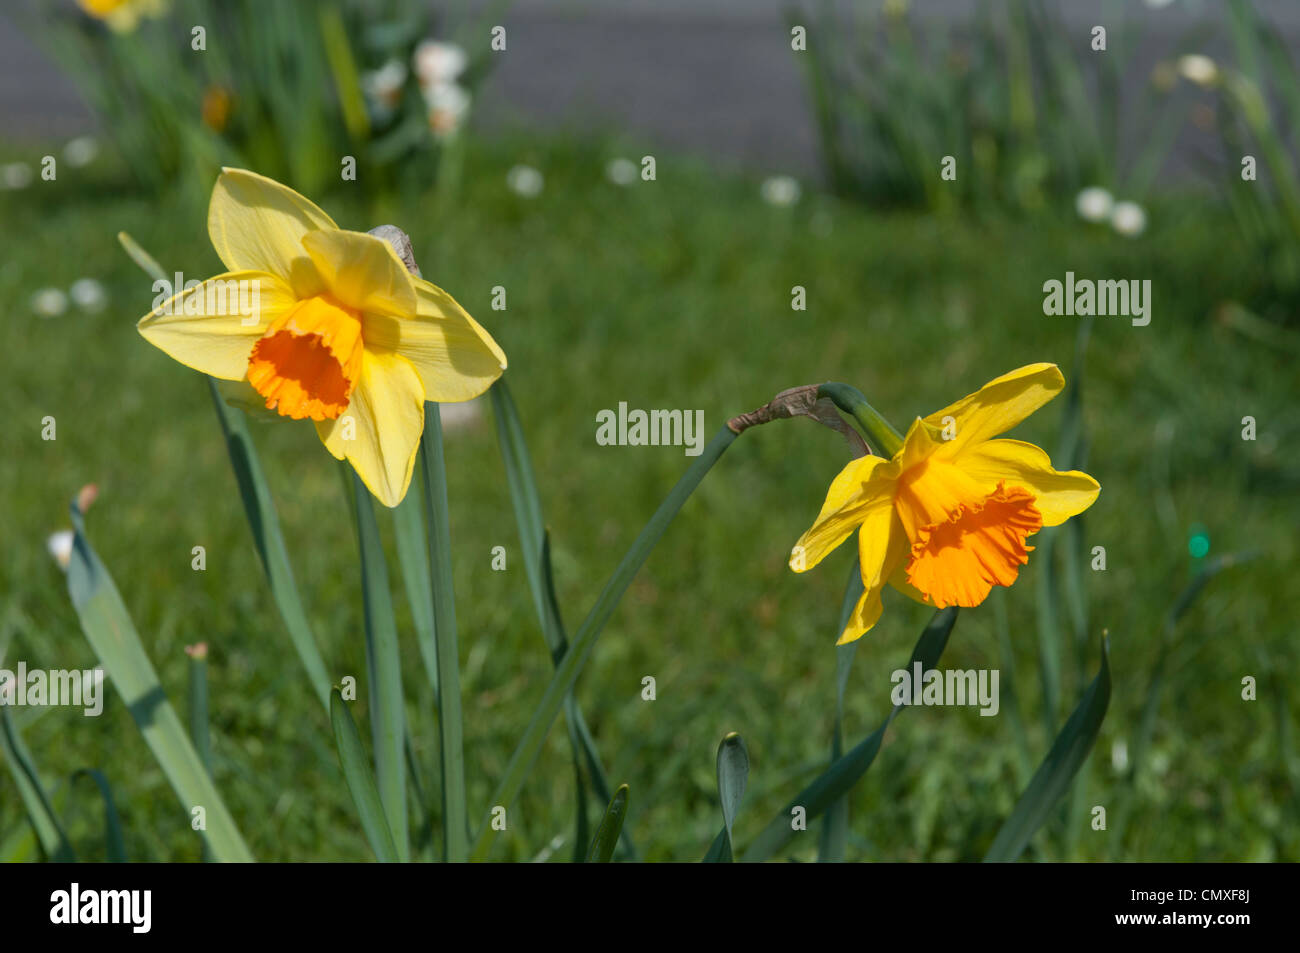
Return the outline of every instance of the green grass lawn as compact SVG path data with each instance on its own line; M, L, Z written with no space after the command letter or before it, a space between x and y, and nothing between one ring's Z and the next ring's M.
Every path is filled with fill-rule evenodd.
M832 380L850 381L900 427L1026 362L1053 361L1072 377L1079 319L1042 315L1043 281L1077 276L1152 279L1152 324L1096 318L1086 356L1087 467L1104 489L1081 523L1085 547L1106 546L1107 570L1086 573L1090 623L1083 645L1060 623L1065 676L1060 711L1045 720L1039 677L1039 560L997 604L961 613L941 667L1002 669L1003 718L952 707L907 711L851 800L850 860L979 859L1026 782L1099 663L1101 631L1109 630L1115 694L1072 810L1063 806L1027 856L1079 860L1300 860L1293 693L1297 495L1296 355L1257 343L1215 321L1216 307L1249 282L1252 263L1214 207L1195 197L1155 206L1147 234L1131 241L1071 219L991 222L881 215L810 192L792 209L765 206L754 183L689 160L658 156L658 180L620 189L603 178L607 147L510 140L472 147L455 199L409 198L367 213L346 194L314 197L346 228L391 221L410 231L424 275L451 292L502 344L543 493L561 604L573 630L649 515L690 462L680 448L597 446L595 417L602 408L703 408L706 434L789 386ZM124 228L168 268L198 279L220 271L200 205L127 193L73 174L0 196L3 393L9 428L0 464L0 643L12 636L4 661L64 669L94 664L44 539L67 524L66 502L83 482L100 484L89 535L117 581L174 704L184 700L188 643L210 643L211 711L216 781L259 860L351 860L371 857L339 770L327 719L310 691L262 577L203 379L145 343L133 329L153 291L114 239ZM743 733L753 765L735 836L741 849L828 760L835 701L836 624L849 547L804 576L789 572L785 559L848 455L841 439L805 420L751 430L724 455L634 581L577 686L612 782L632 785L628 828L646 859L699 860L720 826L713 753L726 731ZM479 423L447 435L471 816L476 823L552 671L530 598L487 401ZM76 768L99 767L113 783L132 859L198 859L200 843L119 699L93 720L67 709L19 712L24 738L63 808L78 853L102 858L102 811L91 784L66 790ZM353 518L335 465L308 425L254 424L299 581L333 678L354 674L365 692L364 635ZM569 857L573 848L573 781L565 731L556 725L492 858ZM1112 751L1134 744L1166 612L1195 570L1187 545L1193 525L1205 527L1213 555L1255 549L1260 558L1215 578L1178 628L1147 760L1134 788L1120 783ZM845 699L846 743L872 731L889 708L890 672L902 666L930 612L888 592L885 618L861 643ZM438 758L428 694L391 548L409 706L427 784ZM32 291L90 275L106 282L111 305L99 314L38 318L27 303ZM1064 401L1057 400L1014 433L1055 451ZM526 201L505 188L505 170L523 160L546 173L544 193ZM9 773L0 770L0 842L24 822ZM1132 811L1123 839L1089 827L1092 805ZM1021 749L1006 687L1012 669L1029 745ZM817 824L789 852L802 861L816 857ZM791 311L791 286L807 288L807 311ZM192 546L206 546L207 572L191 570ZM1258 679L1258 701L1240 700L1245 675ZM507 571L490 569L495 545L508 548ZM508 310L490 310L493 287L507 289ZM57 441L40 439L44 416L57 418ZM1240 439L1245 415L1257 419L1258 440ZM657 700L641 700L644 676L657 679Z

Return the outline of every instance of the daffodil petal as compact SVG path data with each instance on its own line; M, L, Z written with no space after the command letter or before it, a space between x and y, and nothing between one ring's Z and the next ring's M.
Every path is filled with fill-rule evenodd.
M898 467L901 472L922 462L933 454L944 444L940 429L921 418L915 418L904 438L904 443L898 454Z
M484 392L502 373L507 363L505 354L488 333L479 325L444 291L422 279L414 279L418 308L414 319L403 320L375 314L365 315L364 335L367 346L395 352L410 361L419 376L428 400L442 402L467 401Z
M900 561L889 577L888 584L914 601L921 604L933 607L934 603L928 600L921 591L911 584L907 577L907 559Z
M297 302L293 292L286 283L273 275L256 271L237 271L218 275L172 297L141 318L137 327L143 337L178 362L208 375L226 380L239 380L245 377L250 353L271 322Z
M872 481L875 470L888 462L881 457L871 455L854 459L841 470L832 483L820 512L813 524L800 538L792 550L789 562L790 568L796 572L802 572L814 567L831 551L840 545L867 517L869 511L884 510L890 506L891 498L885 490L885 481Z
M1058 471L1052 468L1048 454L1034 444L1010 439L999 439L984 442L965 448L954 461L966 473L991 489L1004 480L1007 485L1022 486L1035 496L1034 504L1041 514L1044 527L1058 525L1088 508L1098 497L1101 488L1094 478L1080 471Z
M403 358L393 354L367 352L363 358L361 375L347 409L336 419L316 423L318 434L329 452L338 459L347 459L371 493L385 506L394 507L402 500L410 484L416 454L423 431L424 413L424 395L414 368Z
M867 589L880 587L886 582L909 551L910 545L906 532L892 505L870 508L859 530L859 562L862 580Z
M301 243L331 294L342 304L367 314L372 313L404 318L414 315L418 306L411 276L389 243L373 235L351 231L330 229L311 231L302 236Z
M302 298L319 292L320 280L300 240L310 231L338 229L333 220L313 203L293 190L261 175L238 169L224 169L213 190L208 211L208 235L222 262L231 270L255 270L269 272L288 282Z
M859 562L864 592L837 643L844 644L858 639L875 625L882 613L881 592L896 571L904 565L909 551L909 543L905 531L892 506L872 507L859 530Z
M877 586L864 592L857 603L848 623L837 641L836 645L843 645L857 640L877 623L882 613L881 587Z
M997 436L1009 430L1054 397L1064 387L1064 379L1056 364L1040 363L1019 368L989 382L978 391L924 418L926 423L943 430L945 417L952 417L956 428L955 438L944 443L949 452L956 452L962 448Z

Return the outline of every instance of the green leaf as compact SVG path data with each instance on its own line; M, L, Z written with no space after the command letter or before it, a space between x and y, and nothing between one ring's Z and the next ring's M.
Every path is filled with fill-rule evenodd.
M643 529L608 581L557 668L535 712L509 761L490 803L508 808L518 794L564 701L589 657L599 636L637 572L682 506L737 435L724 424L671 491ZM476 838L471 859L484 860L493 841L490 825L485 821Z
M409 835L406 794L405 729L404 702L397 631L385 558L371 496L355 470L343 463L352 475L354 504L359 539L366 640L366 658L370 691L369 704L376 773L380 797L400 860L409 861Z
M827 811L823 823L818 862L843 863L848 837L849 805L847 796L840 796ZM842 756L842 725L844 696L853 661L861 639L836 646L836 704L831 753L831 765ZM864 591L859 560L855 554L844 593L836 636L837 640L847 625L857 603Z
M795 808L803 808L806 820L811 821L825 812L838 799L850 791L870 767L880 748L885 731L905 706L896 704L879 728L841 758L806 787L768 824L741 858L743 862L760 862L770 858L793 838L792 818ZM918 640L906 668L911 670L918 661L926 671L935 667L946 645L957 616L957 608L946 608L936 612Z
M444 834L444 859L449 862L462 862L467 858L469 837L463 749L462 705L459 678L459 659L451 552L448 500L439 404L427 401L420 459L424 477L425 518L428 530L439 689L438 693Z
M338 690L332 689L330 701L331 720L341 767L367 839L378 860L388 863L395 863L399 860L373 774L370 769L360 737L351 713Z
M323 706L328 710L330 682L326 667L309 624L294 578L274 503L249 432L244 413L226 404L217 388L217 382L209 377L210 391L227 446L247 518L272 594L295 649Z
M525 569L542 632L554 664L558 666L568 647L568 639L558 603L552 570L550 536L544 525L543 510L529 453L516 408L504 378L497 379L490 390L500 447L519 533ZM574 759L576 784L580 795L577 799L578 828L586 823L586 797L581 775L584 760L596 795L603 802L611 799L608 780L589 729L571 689L566 695L563 706ZM626 832L621 842L629 857L636 858L635 846ZM576 844L581 845L587 838L579 836Z
M134 262L154 280L170 282L172 277L166 274L159 263L146 251L125 231L120 231L117 236L119 242Z
M609 863L619 840L628 808L629 788L628 784L622 784L616 790L593 840L587 858L587 862Z
M67 572L69 593L83 630L106 673L118 691L177 796L187 817L195 806L205 808L207 827L202 833L216 861L250 862L252 857L226 807L165 694L115 584L86 537L82 513L74 500L70 508L75 535L72 554Z
M749 771L749 759L747 749L739 733L732 732L725 736L718 748L716 759L717 782L724 821L725 846L720 858L721 862L731 862L734 856L733 839L734 822L743 798Z
M49 860L62 863L75 861L76 857L62 825L40 780L39 775L7 709L0 706L0 749L12 774L29 821L45 856Z
M1010 862L1018 858L1036 831L1046 819L1059 798L1068 788L1092 747L1108 708L1111 691L1111 680L1108 659L1108 640L1103 636L1101 665L1098 673L1054 742L1046 757L996 836L985 858L984 862Z
M212 765L209 728L206 646L200 654L191 654L189 661L189 681L188 708L190 735L201 762L210 777L212 777ZM205 844L203 862L210 862L212 858Z
M81 769L74 773L71 779L73 783L83 777L89 778L96 785L104 806L106 855L109 862L116 863L128 862L122 828L111 786L106 778L100 771L93 769Z
M437 653L433 608L433 599L428 544L422 513L423 502L419 494L410 491L392 511L397 553L422 659L435 700L438 692Z
M1144 767L1163 695L1169 656L1175 644L1175 635L1180 621L1212 579L1224 570L1252 560L1258 555L1254 551L1223 555L1207 560L1198 573L1180 593L1166 614L1162 628L1159 650L1143 696L1145 700L1129 753L1129 769L1123 780L1130 788L1136 781L1138 773ZM1114 852L1119 850L1135 798L1130 791L1119 802L1112 826L1112 842Z

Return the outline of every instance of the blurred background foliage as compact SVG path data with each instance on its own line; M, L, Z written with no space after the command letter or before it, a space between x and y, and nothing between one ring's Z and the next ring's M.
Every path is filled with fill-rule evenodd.
M476 96L489 72L485 29L445 36L420 3L214 3L201 22L178 0L120 30L76 11L36 9L35 31L86 90L112 147L90 165L1 193L4 398L17 424L0 466L5 555L0 564L0 664L69 668L93 663L44 539L65 524L67 499L87 481L102 488L89 524L174 703L185 696L191 643L207 641L212 772L259 859L340 860L369 857L324 715L293 654L263 580L202 380L142 343L133 327L153 293L113 237L122 229L189 277L221 270L204 229L203 204L219 164L243 164L303 189L346 228L391 221L410 231L424 275L453 293L505 348L550 527L559 600L574 622L689 460L673 449L597 447L594 415L608 406L704 408L707 431L794 384L849 380L897 423L931 411L1018 364L1054 360L1078 386L1014 433L1084 465L1104 487L1097 505L1040 545L1017 585L958 618L942 666L1003 672L1002 718L969 709L919 709L889 729L877 763L850 795L847 860L980 859L1096 667L1100 632L1109 631L1114 694L1094 754L1026 856L1046 860L1300 860L1293 690L1297 492L1296 130L1300 90L1291 52L1248 2L1226 5L1233 57L1198 70L1196 33L1170 59L1144 63L1111 28L1112 59L1088 57L1083 37L1065 43L1052 4L992 3L963 31L892 3L852 30L809 13L808 94L823 142L824 184L780 188L620 133L594 137L557 129L440 133L415 67L421 41L460 39L469 53L454 82ZM639 574L577 687L612 782L631 784L627 825L646 859L698 860L720 828L714 750L727 730L744 735L751 768L733 835L738 852L828 760L835 716L836 626L848 552L806 576L789 573L785 558L846 457L840 438L797 420L748 433L716 467ZM489 409L477 403L447 435L471 818L479 816L552 671L529 598ZM106 857L103 801L74 771L96 767L113 789L127 857L199 860L200 847L119 699L95 720L66 709L14 709L10 720L45 782L79 857ZM310 427L253 424L305 601L332 676L364 672L361 598L348 502ZM492 857L553 860L572 854L574 781L563 731L555 727ZM884 621L859 646L841 718L847 745L874 729L888 710L889 673L903 665L929 612L888 594ZM1153 324L1043 316L1042 283L1069 270L1083 276L1152 279ZM41 854L14 789L12 756L0 776L0 857L36 860ZM1176 182L1161 174L1181 132L1206 110L1222 148ZM1141 205L1143 227L1079 220L1078 193L1091 186ZM103 283L104 306L48 314L32 294L91 275ZM427 689L411 677L407 710L426 780L439 763ZM235 39L197 71L183 54L191 21ZM616 159L656 154L657 181L611 174ZM394 578L406 671L421 666L405 601ZM34 164L53 144L4 142L0 162ZM406 70L396 99L375 99L376 73L395 61ZM1147 132L1128 148L1119 114L1131 108ZM1222 569L1180 613L1180 598L1206 568ZM816 859L817 825L784 856ZM1242 182L1238 156L1259 155L1259 181ZM365 175L338 180L339 156L356 155ZM940 157L958 156L957 182L939 180ZM437 797L427 793L418 823L439 823ZM808 289L808 311L790 311L791 286ZM1110 830L1090 829L1092 806L1107 806ZM511 553L506 573L489 569L495 545ZM1240 700L1245 675L1259 679L1259 700ZM191 570L193 545L207 547L208 571ZM58 419L58 441L40 439L43 416ZM641 700L643 676L657 678L658 700ZM1106 546L1106 570L1089 566L1095 545ZM490 307L496 286L508 288L507 310ZM1243 416L1257 420L1256 440L1242 440ZM380 514L394 568L392 525Z

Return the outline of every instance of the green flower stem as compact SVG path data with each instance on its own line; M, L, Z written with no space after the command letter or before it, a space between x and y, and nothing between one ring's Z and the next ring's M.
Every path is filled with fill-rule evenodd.
M459 659L451 553L448 498L439 404L426 401L424 431L420 452L420 459L424 477L424 498L432 584L437 673L444 834L444 859L448 862L465 862L468 852L469 829L466 803L461 691L458 672Z
M724 425L671 491L643 529L612 575L559 663L535 713L509 762L490 803L507 809L518 794L564 701L593 650L596 641L634 577L685 502L738 434ZM475 841L471 860L484 861L494 840L494 831L485 819Z
M378 791L399 861L409 861L409 833L406 796L405 719L399 644L385 557L371 495L355 471L345 463L353 482L352 495L357 522L365 623L366 659L370 690L369 705Z
M868 403L860 391L846 384L829 381L818 388L817 396L828 398L840 409L854 418L864 431L867 439L883 457L892 458L902 447L903 437L887 420Z

